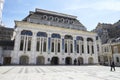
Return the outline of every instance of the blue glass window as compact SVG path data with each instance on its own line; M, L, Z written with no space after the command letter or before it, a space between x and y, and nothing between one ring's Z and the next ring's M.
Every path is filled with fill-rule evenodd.
M21 33L21 35L27 35L32 36L32 32L28 30L23 30Z
M43 37L47 37L47 34L44 32L39 32L38 31L37 36Z
M57 34L53 33L51 37L54 38L61 38L60 34Z
M65 35L66 36L63 38L68 39L74 40L72 39L74 38L70 35Z
M83 38L80 36L78 36L77 35L76 40L82 40L83 42Z

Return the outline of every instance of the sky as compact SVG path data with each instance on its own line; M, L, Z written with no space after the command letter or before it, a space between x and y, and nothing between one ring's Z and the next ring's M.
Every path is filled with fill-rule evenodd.
M3 10L2 18L3 24L7 27L14 28L14 20L19 20L19 21L25 18L29 13L29 11L35 11L35 8L38 8L53 11L68 14L72 15L77 16L77 19L86 27L88 31L95 29L95 28L99 22L102 23L110 23L112 24L120 20L120 0L5 0Z

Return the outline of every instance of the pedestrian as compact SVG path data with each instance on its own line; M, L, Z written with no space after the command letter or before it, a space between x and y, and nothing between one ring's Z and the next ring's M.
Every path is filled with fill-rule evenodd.
M113 61L111 64L111 72L113 68L114 72L115 70L115 63Z

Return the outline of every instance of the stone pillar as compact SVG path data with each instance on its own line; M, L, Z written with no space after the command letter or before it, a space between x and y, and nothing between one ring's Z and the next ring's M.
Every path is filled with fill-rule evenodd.
M36 53L35 55L36 51L36 46L37 40L36 36L37 32L33 31L33 33L31 43L31 51L32 53L30 55L30 64L36 64Z
M43 56L45 57L45 64L50 64L51 59L49 55L51 54L51 34L53 33L48 32L47 35L48 33L47 40L47 49L46 50L48 51L45 51L49 54L47 55ZM50 58L50 61L48 63L48 58Z
M76 36L73 36L73 52L76 56Z
M87 55L88 51L87 46L87 37L83 37L84 39L83 38L84 42L84 64L88 64L88 61L87 57L88 53Z
M93 42L94 54L95 55L94 58L94 63L97 64L98 64L98 54L97 49L96 38L93 38Z
M19 54L18 54L20 47L21 36L20 33L21 35L21 30L17 30L16 33L14 45L14 50L12 54L11 53L12 58L11 63L14 64L19 64Z
M62 55L63 53L64 55L65 48L64 43L65 43L64 39L64 35L62 33L61 36L61 43L60 41L61 47L60 46L61 50L60 49Z
M49 55L51 52L51 33L48 33L48 45L47 43L48 47L47 45L48 49L47 51Z
M92 54L92 42L89 42L89 54L93 55Z

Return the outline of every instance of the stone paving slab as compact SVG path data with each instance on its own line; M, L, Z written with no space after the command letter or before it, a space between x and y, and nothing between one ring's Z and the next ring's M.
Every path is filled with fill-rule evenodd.
M0 80L120 80L120 67L116 67L116 71L114 72L112 72L110 71L110 67L102 66L0 66Z

